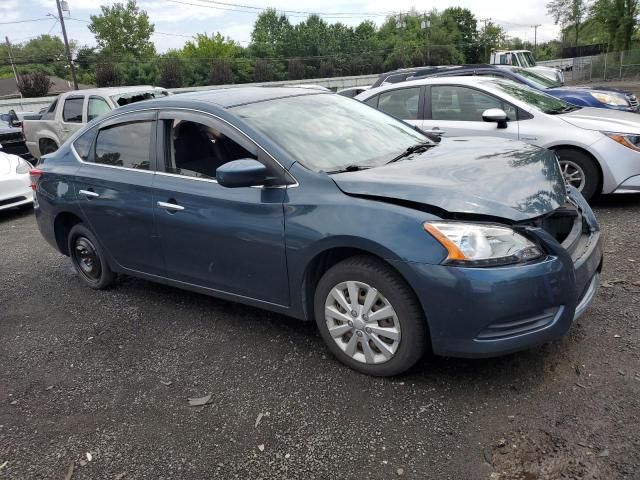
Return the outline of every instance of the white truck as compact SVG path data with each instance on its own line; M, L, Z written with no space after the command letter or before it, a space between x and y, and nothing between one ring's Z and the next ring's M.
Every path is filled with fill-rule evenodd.
M57 97L41 116L27 117L22 122L23 134L26 140L27 147L32 155L38 159L43 155L53 152L59 148L72 134L93 119L118 107L139 101L166 96L170 93L162 88L150 86L134 86L130 87L119 87L78 90L64 93Z
M498 66L502 65L519 67L524 68L533 72L551 79L563 85L564 83L564 73L558 68L537 65L532 53L528 50L499 50L497 51L492 51L489 60L489 64Z

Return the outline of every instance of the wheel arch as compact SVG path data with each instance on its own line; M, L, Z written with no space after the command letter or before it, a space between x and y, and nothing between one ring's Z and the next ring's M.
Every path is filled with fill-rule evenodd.
M332 267L345 259L357 256L368 256L381 262L399 275L415 295L416 293L408 279L394 264L398 262L389 262L389 257L374 249L361 246L353 246L345 245L343 246L330 246L316 253L307 264L302 277L301 287L301 303L303 319L309 321L314 321L314 296L316 287L321 277Z
M58 141L50 136L44 136L38 139L38 147L40 152L42 153L43 147L48 143L52 143L56 146L56 150L60 148L60 145Z
M65 255L69 256L68 243L69 234L72 228L79 223L83 222L82 218L71 212L65 211L56 215L54 222L54 230L55 240L59 251Z
M598 171L599 176L598 181L598 185L596 191L598 193L602 193L604 181L604 173L602 165L599 159L595 155L585 148L581 146L570 144L559 144L547 146L547 148L555 152L562 150L570 150L577 151L585 155L591 159L594 163Z

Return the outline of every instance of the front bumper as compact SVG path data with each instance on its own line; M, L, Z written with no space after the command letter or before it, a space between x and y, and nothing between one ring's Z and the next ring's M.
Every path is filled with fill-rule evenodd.
M548 253L542 260L523 265L491 268L469 268L422 264L404 264L410 268L409 278L423 306L430 330L433 352L441 355L461 357L487 357L505 354L529 348L563 336L579 316L583 314L593 300L598 288L603 257L601 234L595 228L576 241L577 248L568 251L543 229L530 229L539 239Z

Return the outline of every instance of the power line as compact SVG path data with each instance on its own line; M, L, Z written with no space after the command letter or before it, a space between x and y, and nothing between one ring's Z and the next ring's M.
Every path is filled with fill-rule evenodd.
M0 25L18 24L34 22L46 20L50 19L47 17L42 17L40 18L29 19L13 21L5 22L0 22Z

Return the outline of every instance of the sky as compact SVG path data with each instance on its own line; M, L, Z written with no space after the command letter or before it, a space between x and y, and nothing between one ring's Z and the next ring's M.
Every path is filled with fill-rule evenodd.
M153 37L157 51L162 52L172 48L179 48L191 37L197 33L221 33L246 46L249 42L253 23L262 8L271 7L288 15L292 24L301 21L307 16L303 12L321 13L327 22L340 21L349 25L355 25L368 18L379 25L385 20L385 14L406 12L412 9L419 11L442 10L448 7L458 6L470 9L478 20L487 19L502 26L510 36L517 36L533 43L534 30L531 26L539 23L538 41L547 41L557 37L560 29L546 13L545 1L535 0L521 0L508 2L504 0L433 0L429 2L410 0L396 0L392 3L386 0L290 0L138 0L138 5L148 13L157 30ZM56 0L0 0L0 37L8 36L12 43L21 43L42 34L61 35L60 23L47 14L57 15ZM86 27L89 16L100 12L100 5L111 5L118 0L68 0L70 14L64 14L68 37L78 41L80 45L95 46L95 40Z

